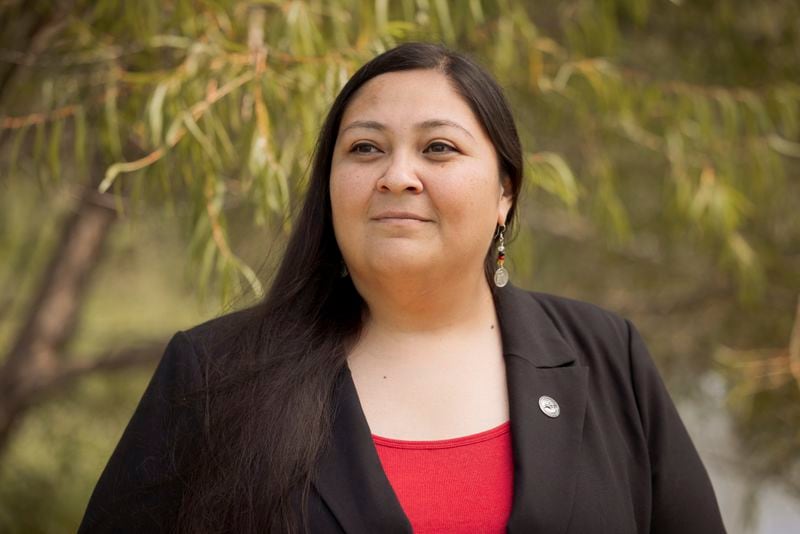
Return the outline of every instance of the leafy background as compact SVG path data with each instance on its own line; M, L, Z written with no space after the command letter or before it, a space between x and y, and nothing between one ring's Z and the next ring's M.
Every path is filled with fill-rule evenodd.
M782 532L786 525L765 522L777 506L795 510L800 493L800 313L800 6L794 1L690 0L575 0L528 2L505 0L312 0L302 1L146 0L0 1L0 478L0 532L74 532L93 486L172 332L257 299L267 287L304 189L309 159L320 121L337 90L360 64L384 49L409 39L443 42L472 55L498 76L512 102L526 149L526 180L519 228L507 251L513 279L517 285L595 302L633 319L643 332L711 472L730 532Z

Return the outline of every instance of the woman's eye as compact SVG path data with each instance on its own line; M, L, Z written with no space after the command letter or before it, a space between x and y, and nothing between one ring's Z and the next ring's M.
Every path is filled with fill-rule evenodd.
M446 143L440 142L434 142L429 145L425 150L425 152L440 154L451 152L455 152L456 150L454 147Z
M378 148L373 145L368 143L358 143L352 147L351 152L359 154L372 154L378 152Z

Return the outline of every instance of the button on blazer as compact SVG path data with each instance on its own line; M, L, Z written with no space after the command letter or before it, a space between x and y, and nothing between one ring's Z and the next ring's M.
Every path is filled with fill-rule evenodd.
M514 470L512 510L506 531L513 534L623 534L627 533L714 534L725 532L711 482L640 336L630 322L593 305L546 294L528 292L510 285L493 291L501 331L508 387ZM175 527L175 518L182 494L181 479L170 452L175 441L198 439L191 422L168 401L203 384L204 376L197 346L227 319L223 316L174 336L92 495L78 533L171 532ZM413 532L382 468L348 368L344 367L337 380L334 397L337 407L330 443L319 461L308 506L310 532L362 534ZM552 398L559 406L557 418L545 413L538 401L543 395Z

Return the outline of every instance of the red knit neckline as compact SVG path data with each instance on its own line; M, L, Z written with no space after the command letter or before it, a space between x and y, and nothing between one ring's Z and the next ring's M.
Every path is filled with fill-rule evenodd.
M376 445L405 449L437 449L459 447L469 445L498 437L507 433L510 431L510 421L507 421L495 427L476 433L457 437L438 440L404 440L384 437L373 434L372 436Z

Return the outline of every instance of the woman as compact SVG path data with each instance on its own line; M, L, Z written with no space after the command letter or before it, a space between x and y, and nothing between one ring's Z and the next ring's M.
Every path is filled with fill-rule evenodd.
M543 533L724 532L714 494L702 464L636 331L626 320L587 304L506 286L505 245L522 181L521 149L512 117L499 85L471 60L432 44L404 44L377 57L358 70L336 98L320 133L307 197L270 292L263 303L175 335L90 500L80 532L412 532L538 532Z

